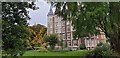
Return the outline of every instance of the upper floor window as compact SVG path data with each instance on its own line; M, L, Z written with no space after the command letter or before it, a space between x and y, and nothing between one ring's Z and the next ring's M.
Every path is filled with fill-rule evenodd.
M67 26L67 31L70 31L71 27L69 26Z

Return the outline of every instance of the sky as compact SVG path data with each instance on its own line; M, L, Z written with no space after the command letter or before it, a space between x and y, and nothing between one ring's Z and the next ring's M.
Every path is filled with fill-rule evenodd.
M36 6L40 8L37 10L28 9L30 18L32 18L27 22L31 25L38 24L43 24L41 25L47 26L47 15L49 11L50 7L50 3L48 3L42 0L38 0L38 2L36 2Z

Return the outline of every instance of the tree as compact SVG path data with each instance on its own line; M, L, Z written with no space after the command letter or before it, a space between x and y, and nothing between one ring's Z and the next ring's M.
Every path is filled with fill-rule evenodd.
M2 2L2 8L3 6L2 11L2 48L4 51L5 52L9 55L13 56L22 55L26 49L27 46L26 39L28 39L29 33L27 29L28 24L27 21L28 20L31 18L28 16L28 11L25 9L30 8L34 10L36 9L35 5L32 1L31 3L25 2Z
M30 38L27 40L30 46L30 47L34 49L35 46L42 46L44 42L44 38L46 35L47 28L45 26L38 24L37 25L29 26L29 29L28 27L30 34Z
M47 36L46 35L45 40L46 44L48 41L48 45L49 44L51 49L54 49L55 46L58 41L58 36L55 34L51 34Z
M120 39L119 40L120 36L120 27L119 29L120 25L119 23L120 21L120 2L93 2L95 3L91 2L73 2L67 3L69 2L62 3L64 2L61 2L57 3L52 3L53 6L54 4L56 8L56 12L55 10L56 14L57 14L63 17L64 18L66 19L64 20L68 20L72 21L72 24L75 30L74 35L74 36L79 38L82 37L96 34L96 35L101 33L99 32L104 32L107 38L109 38L109 41L111 45L111 48L117 52L120 53L120 41L119 43ZM66 10L66 12L62 12L65 10ZM65 7L67 8L62 8Z

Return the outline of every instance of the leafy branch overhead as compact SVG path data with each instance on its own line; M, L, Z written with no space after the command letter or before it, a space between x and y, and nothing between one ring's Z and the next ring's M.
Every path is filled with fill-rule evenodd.
M96 35L100 34L100 32L104 32L106 36L106 37L110 38L109 41L110 39L109 43L110 41L111 47L112 49L119 53L120 51L120 42L119 44L120 38L119 40L120 36L120 23L119 25L120 19L120 2L93 2L95 3L91 2L52 2L52 4L55 8L56 7L55 13L58 15L63 17L65 21L66 20L67 20L71 21L74 28L75 32L73 32L74 37L80 37L78 38L86 36L93 35L95 34Z
M33 2L27 3L29 2L2 2L2 42L3 40L2 45L3 43L2 48L4 51L8 51L6 53L11 55L12 56L17 56L18 54L22 55L23 53L23 51L25 51L27 46L26 39L28 39L29 33L27 29L28 24L27 21L28 20L30 20L30 18L28 14L27 8L29 8L35 10L36 10L36 7L34 3Z

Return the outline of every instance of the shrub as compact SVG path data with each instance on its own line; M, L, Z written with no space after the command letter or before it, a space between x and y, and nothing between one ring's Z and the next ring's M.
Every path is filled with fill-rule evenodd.
M102 46L104 44L101 42L96 45L98 46Z
M115 52L114 52L111 50L109 45L107 44L103 44L99 43L101 44L99 45L93 50L89 52L86 56L86 58L92 58L90 57L94 58L92 57L96 58L113 58L114 55L115 58ZM111 57L111 56L112 56L112 57Z
M47 35L45 38L45 42L48 43L48 46L49 44L52 51L55 47L55 46L58 42L58 38L57 34L49 34L51 35Z
M49 51L54 52L69 52L71 49L67 47L67 48L60 49L56 49L52 50L49 48Z
M85 44L80 44L79 48L82 50L87 48L86 47Z
M47 52L48 50L47 49L43 47L39 47L39 52Z

